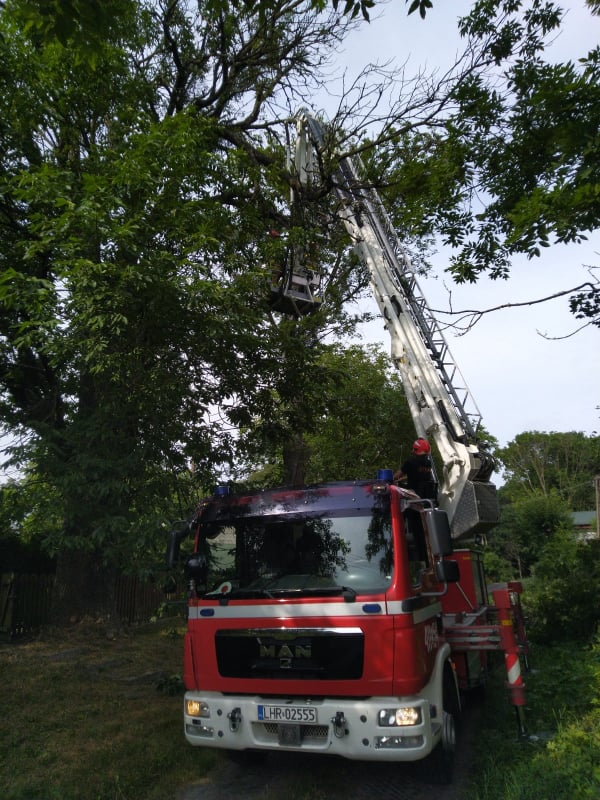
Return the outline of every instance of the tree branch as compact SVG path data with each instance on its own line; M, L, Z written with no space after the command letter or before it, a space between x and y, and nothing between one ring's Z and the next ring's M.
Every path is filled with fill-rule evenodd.
M598 282L587 281L581 285L567 289L539 299L513 303L506 303L483 310L471 309L465 309L458 311L439 309L431 309L433 313L459 317L455 323L448 323L448 327L456 328L461 336L470 331L481 319L484 315L504 309L535 305L547 302L554 299L568 295L586 288L594 290L598 289ZM564 336L552 337L539 333L545 338L555 340L569 338L592 323L591 321L584 324L574 331Z

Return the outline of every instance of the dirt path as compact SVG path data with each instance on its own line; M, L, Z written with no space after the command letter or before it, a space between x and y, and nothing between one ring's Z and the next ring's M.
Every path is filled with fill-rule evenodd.
M454 779L451 785L440 785L436 775L431 773L425 763L388 765L293 753L271 753L265 762L259 765L245 766L231 762L226 757L220 758L217 766L204 781L186 788L177 800L230 800L235 797L251 800L433 800L467 800L472 748L478 725L479 714L477 709L472 709L464 715L456 763Z

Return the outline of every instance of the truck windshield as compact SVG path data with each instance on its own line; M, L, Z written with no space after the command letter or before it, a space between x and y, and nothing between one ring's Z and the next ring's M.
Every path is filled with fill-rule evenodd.
M248 598L290 595L322 595L379 593L387 589L393 578L393 551L389 509L383 510L379 508L350 516L294 517L246 518L227 523L210 523L204 527L201 546L204 550L208 567L207 598L225 595Z

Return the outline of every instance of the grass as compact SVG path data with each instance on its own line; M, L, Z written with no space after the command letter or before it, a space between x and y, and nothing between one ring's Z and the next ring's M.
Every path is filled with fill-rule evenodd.
M183 631L175 630L171 627L152 626L109 638L95 626L80 626L74 631L47 634L31 642L0 646L0 796L5 800L169 800L176 797L179 789L202 778L215 762L214 753L189 747L183 738L181 704L168 690L180 688L174 675L181 672Z
M30 642L0 645L0 796L5 800L177 800L184 787L203 780L222 757L213 751L189 747L183 738L181 704L182 625L168 621L109 637L95 625L81 625L72 631L49 632ZM518 740L514 710L507 702L502 668L496 671L484 701L472 757L473 768L469 785L460 787L460 800L597 800L600 796L600 642L596 647L577 645L532 648L532 673L526 676L528 704L527 719L529 738ZM319 792L309 789L315 774L306 774L305 781L285 791L286 798L327 797L327 784L319 779Z
M532 672L526 675L528 706L526 716L528 738L517 738L514 711L507 702L503 685L504 675L497 674L486 697L483 717L473 756L476 772L467 800L598 800L600 796L600 644L590 646L574 643L546 647L534 646L532 653Z

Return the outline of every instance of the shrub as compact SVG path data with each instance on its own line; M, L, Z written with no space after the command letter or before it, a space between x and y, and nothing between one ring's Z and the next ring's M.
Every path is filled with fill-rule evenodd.
M594 635L600 621L600 608L598 601L600 590L600 540L577 541L570 530L560 529L553 536L544 549L534 571L534 578L529 584L524 595L524 603L528 616L528 633L533 640L540 642L563 640L587 641Z
M512 564L505 558L492 551L489 550L484 552L484 563L485 573L489 582L499 582L510 581L514 579L514 570Z
M529 736L515 738L512 710L506 702L504 676L498 671L492 673L485 701L485 712L474 744L475 752L472 760L473 778L470 790L459 796L473 800L597 800L600 796L600 636L594 644L577 645L572 642L556 643L549 646L532 643L531 658L534 669L526 676L527 698L526 725Z

